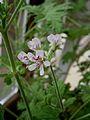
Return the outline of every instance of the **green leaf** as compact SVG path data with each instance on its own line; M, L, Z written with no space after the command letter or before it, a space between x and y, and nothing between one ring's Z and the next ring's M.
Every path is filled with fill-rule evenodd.
M76 98L74 97L70 97L72 98L67 98L69 99L65 100L64 105L65 108L69 107L71 105L75 102Z
M85 101L90 100L90 85L86 85L88 86L82 86L81 97L84 102L87 102Z
M21 101L19 101L17 105L18 110L25 110L25 106L23 102Z
M65 90L65 85L63 80L58 80L57 82L61 96L63 97Z
M13 73L10 73L6 75L4 79L4 82L8 85L10 85L12 83Z
M59 109L55 108L52 108L52 107L48 105L44 105L44 103L42 102L38 104L35 104L33 101L30 105L30 106L33 116L40 120L48 120L46 119L51 120L58 120L59 113Z

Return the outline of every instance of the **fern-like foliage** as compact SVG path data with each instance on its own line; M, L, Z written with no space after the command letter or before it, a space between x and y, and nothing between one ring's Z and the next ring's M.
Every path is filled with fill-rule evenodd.
M45 32L53 31L56 32L60 32L63 24L63 17L66 16L67 12L67 10L71 9L72 8L70 3L68 2L66 2L62 4L57 4L57 2L50 1L46 0L46 2L41 5L37 6L33 6L29 5L22 7L21 10L24 10L25 9L29 11L30 15L35 15L35 23L39 24L42 23L41 30L43 30ZM40 27L39 28L40 30Z

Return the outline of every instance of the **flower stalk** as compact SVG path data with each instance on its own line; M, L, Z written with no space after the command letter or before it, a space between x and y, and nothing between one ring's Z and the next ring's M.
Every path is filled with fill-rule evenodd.
M64 106L63 106L61 94L60 94L57 82L56 77L53 70L52 66L50 66L51 71L53 76L53 79L55 83L56 92L59 104L61 110L64 112Z

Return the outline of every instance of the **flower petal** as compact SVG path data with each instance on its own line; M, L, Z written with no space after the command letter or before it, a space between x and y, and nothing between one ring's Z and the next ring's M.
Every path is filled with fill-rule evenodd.
M47 37L47 38L50 43L55 43L55 35L51 34Z
M44 51L42 50L37 50L36 53L36 57L38 57L43 58L44 56Z
M44 65L47 67L50 66L50 62L48 61L44 61Z
M29 48L32 50L35 50L39 48L40 46L41 48L41 43L39 39L37 38L33 38L32 41L30 41L27 43Z
M32 41L35 45L37 49L38 48L41 47L41 41L37 38L33 38Z
M44 75L44 69L43 64L41 64L40 69L40 74L41 76Z
M17 56L19 60L25 64L28 64L29 62L29 60L26 53L22 51L17 55L19 56Z
M36 57L30 52L28 52L27 55L28 59L33 62L37 61L34 59Z
M32 71L36 69L37 68L37 64L35 63L33 64L32 64L26 67L26 69L27 67L29 71Z
M34 49L32 41L29 41L27 44L29 48L29 49L33 50Z
M63 37L59 43L61 49L63 49L65 45L66 39L64 38Z
M59 34L62 36L60 37L66 38L67 36L67 34L63 33Z

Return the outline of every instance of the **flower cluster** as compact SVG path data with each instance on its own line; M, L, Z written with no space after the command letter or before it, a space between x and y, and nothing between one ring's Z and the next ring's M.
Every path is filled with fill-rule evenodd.
M59 46L61 49L64 44L65 44L67 35L64 33L60 33L62 34L55 34L57 35L50 34L47 38L48 40L51 44L52 46L52 44L56 46Z
M26 68L31 71L32 71L38 68L40 69L40 75L44 75L44 66L47 67L49 67L51 63L48 59L49 58L45 55L45 51L41 49L41 41L37 38L33 38L31 42L30 40L27 44L30 50L31 50L35 53L34 54L31 52L26 53L23 51L20 52L17 57L18 57L19 60L25 64L26 64ZM54 35L52 34L47 37L48 41L49 41L51 46L53 45L56 46L60 46L60 47L64 44L66 40L65 38L67 37L66 34L62 33L63 34L58 34Z

